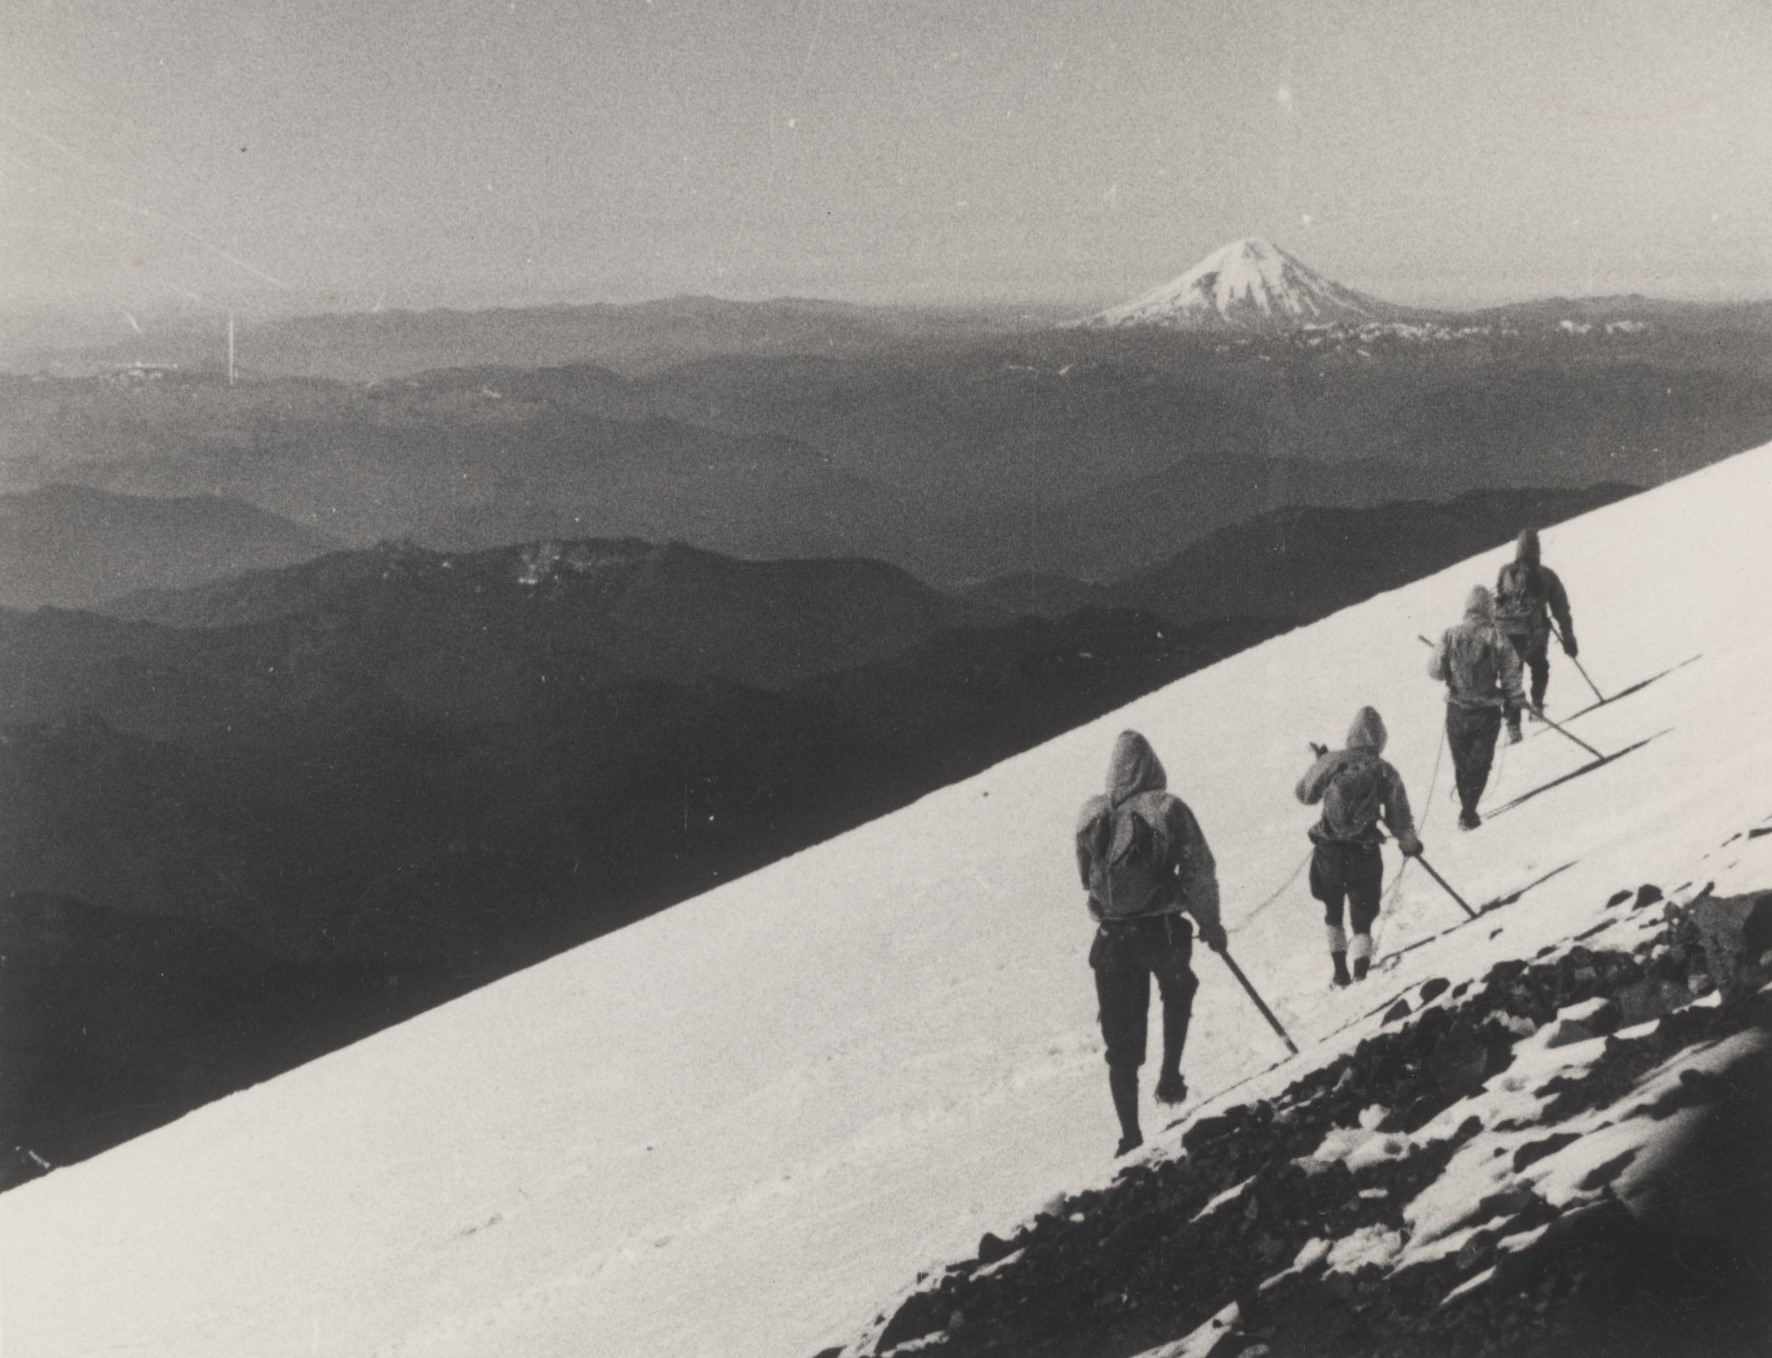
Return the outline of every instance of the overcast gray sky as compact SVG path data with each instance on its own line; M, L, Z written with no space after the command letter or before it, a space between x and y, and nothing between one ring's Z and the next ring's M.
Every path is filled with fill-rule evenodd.
M1114 300L1163 282L1230 237L1264 234L1340 281L1394 300L1451 304L1623 290L1701 297L1772 296L1772 5L1762 0L994 0L3 0L0 25L0 300L143 305L158 301L409 306L644 297L691 291L746 297L791 293L871 300Z

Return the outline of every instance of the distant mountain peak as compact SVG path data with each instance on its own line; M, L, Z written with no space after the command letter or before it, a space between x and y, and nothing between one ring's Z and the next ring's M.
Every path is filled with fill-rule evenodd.
M1323 276L1281 248L1261 237L1244 237L1218 248L1177 278L1137 298L1088 318L1083 324L1093 328L1144 327L1184 329L1227 327L1257 330L1290 329L1300 325L1391 320L1402 314L1400 309L1357 292Z

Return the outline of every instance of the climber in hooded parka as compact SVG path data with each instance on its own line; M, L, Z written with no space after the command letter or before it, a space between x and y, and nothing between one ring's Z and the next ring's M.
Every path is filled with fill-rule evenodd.
M1557 573L1542 564L1538 533L1528 528L1518 536L1515 560L1500 568L1495 591L1495 625L1514 648L1522 664L1529 670L1531 706L1535 713L1543 706L1549 678L1548 639L1553 618L1563 647L1572 660L1579 654L1566 590Z
M1179 1068L1197 983L1190 966L1193 930L1184 916L1192 914L1203 941L1218 951L1225 947L1214 858L1191 810L1168 790L1164 768L1146 739L1134 730L1119 735L1109 766L1106 792L1083 803L1074 840L1079 872L1097 928L1088 959L1094 972L1111 1094L1121 1126L1120 1155L1143 1143L1138 1114L1138 1070L1145 1060L1151 977L1156 977L1163 1004L1163 1055L1155 1096L1164 1103L1180 1103L1187 1093Z
M1482 823L1476 809L1487 783L1501 726L1505 719L1511 742L1520 740L1520 712L1525 703L1519 656L1494 625L1492 595L1480 584L1467 597L1463 622L1445 630L1429 661L1428 675L1447 686L1446 734L1452 757L1461 809L1460 828L1473 830Z
M1379 911L1383 883L1380 820L1391 830L1405 856L1421 853L1406 791L1398 771L1381 756L1388 736L1380 714L1370 706L1360 709L1348 732L1344 749L1322 751L1295 788L1298 800L1308 805L1322 804L1322 814L1308 834L1314 845L1310 870L1310 892L1323 904L1335 985L1346 985L1367 975L1373 954L1372 926ZM1353 934L1351 944L1343 923L1344 907L1349 909ZM1347 965L1350 954L1354 962L1351 976Z

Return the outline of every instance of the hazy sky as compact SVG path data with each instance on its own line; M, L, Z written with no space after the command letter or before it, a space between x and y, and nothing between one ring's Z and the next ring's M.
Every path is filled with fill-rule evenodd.
M1342 282L1400 301L1461 303L1576 291L1772 297L1772 4L1762 0L993 0L0 0L0 301L397 306L646 297L693 290L740 297L793 293L868 299L1113 301L1172 277L1227 238L1264 234Z

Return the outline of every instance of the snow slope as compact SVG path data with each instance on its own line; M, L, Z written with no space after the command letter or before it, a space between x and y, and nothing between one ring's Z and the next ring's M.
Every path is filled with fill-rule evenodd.
M1227 325L1240 328L1265 329L1340 322L1356 323L1389 320L1401 314L1399 309L1354 291L1320 275L1294 257L1261 238L1243 238L1219 248L1177 278L1133 300L1097 314L1082 324L1097 328L1136 327L1193 328Z
M1641 692L1578 719L1580 735L1607 750L1656 739L1461 836L1452 827L1449 765L1439 758L1441 701L1417 637L1454 622L1469 584L1494 577L1496 552L1274 640L875 823L0 1197L0 1351L9 1354L798 1355L853 1338L923 1266L971 1253L982 1231L1009 1228L1058 1192L1109 1178L1114 1137L1085 958L1090 935L1069 850L1076 806L1099 786L1114 733L1131 725L1149 734L1216 849L1235 952L1305 1048L1300 1071L1373 1029L1358 1017L1394 991L1433 975L1460 980L1588 928L1616 888L1716 880L1719 895L1772 884L1772 837L1722 841L1771 814L1772 714L1763 677L1772 667L1772 579L1761 544L1772 501L1772 445L1546 532L1544 553L1569 585L1590 673L1611 690L1672 669ZM1364 988L1328 992L1320 919L1298 877L1310 814L1291 799L1311 739L1336 740L1362 702L1382 710L1434 864L1475 904L1508 894L1567 864L1489 928L1468 928L1409 952ZM1186 1072L1202 1107L1284 1054L1217 960L1205 955ZM1411 869L1381 919L1381 953L1430 936L1463 917L1428 878ZM1508 752L1489 793L1491 806L1571 771L1587 756L1543 730ZM1558 657L1550 691L1553 716L1588 701L1579 677Z

